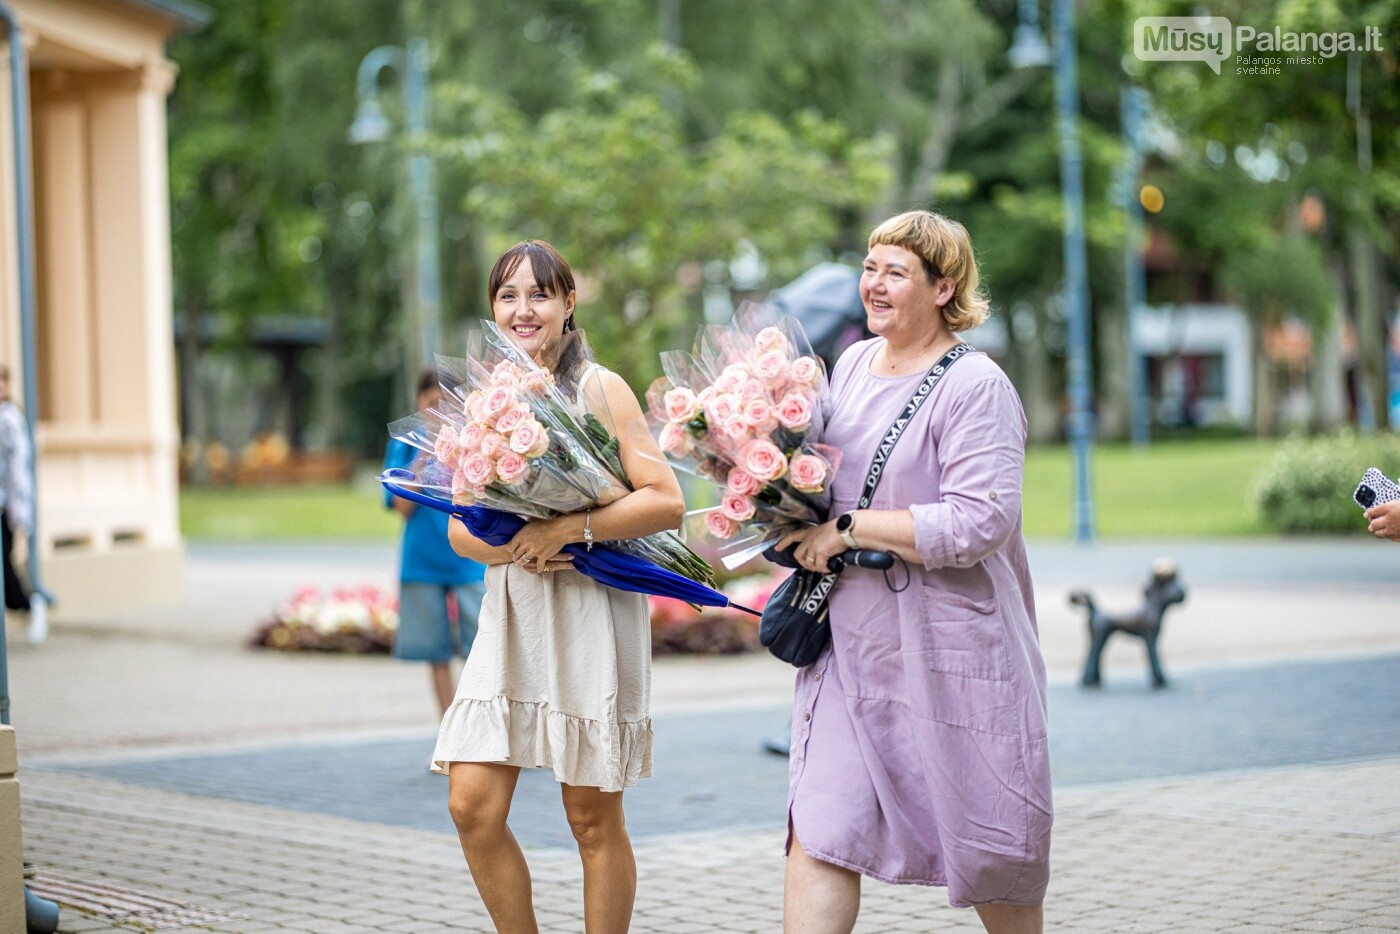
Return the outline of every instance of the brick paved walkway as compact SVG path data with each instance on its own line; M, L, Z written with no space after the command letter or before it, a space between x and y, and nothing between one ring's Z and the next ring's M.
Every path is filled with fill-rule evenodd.
M1400 573L1383 583L1392 551L1293 542L1074 549L1033 547L1046 652L1052 671L1052 741L1057 813L1047 921L1051 931L1400 931ZM63 627L39 650L11 642L27 855L49 877L108 885L238 917L196 929L228 932L489 931L444 811L446 781L424 770L432 734L426 679L419 669L380 659L297 658L248 652L237 645L249 622L292 582L351 582L372 567L369 550L322 550L292 568L287 553L195 552L192 594L183 609ZM761 657L659 660L656 668L657 774L628 793L640 874L634 932L778 931L780 927L785 760L758 751L758 740L782 728L789 669ZM1082 622L1063 602L1069 587L1097 583L1103 604L1127 604L1150 555L1176 551L1192 594L1163 637L1171 691L1149 692L1136 645L1111 649L1105 690L1087 693L1072 686L1082 651ZM550 776L526 773L513 816L532 867L542 931L580 931L580 873ZM949 909L944 891L866 883L859 932L980 931L974 912ZM138 921L121 922L64 909L62 932L153 930Z

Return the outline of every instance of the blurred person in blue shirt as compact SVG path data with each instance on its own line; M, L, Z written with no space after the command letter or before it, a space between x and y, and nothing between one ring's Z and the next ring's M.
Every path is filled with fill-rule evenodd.
M466 658L477 631L477 622L484 591L484 565L458 555L449 544L448 533L449 514L430 508L417 508L415 504L385 492L385 504L405 517L405 526L401 544L399 622L393 653L399 659L429 662L431 683L442 714L454 699L457 682L449 666L454 653ZM384 468L406 468L417 472L425 455L398 439L391 439L386 454ZM419 410L438 405L443 397L434 372L428 369L418 378L416 402Z

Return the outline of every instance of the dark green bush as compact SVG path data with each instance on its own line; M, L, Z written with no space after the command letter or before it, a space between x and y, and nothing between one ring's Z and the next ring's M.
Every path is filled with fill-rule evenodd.
M1283 443L1272 460L1256 479L1251 494L1251 504L1264 525L1274 530L1292 533L1365 532L1366 522L1352 495L1365 470L1373 466L1392 478L1400 473L1400 434L1393 432L1370 435L1360 435L1348 430L1337 435L1313 438L1293 437Z

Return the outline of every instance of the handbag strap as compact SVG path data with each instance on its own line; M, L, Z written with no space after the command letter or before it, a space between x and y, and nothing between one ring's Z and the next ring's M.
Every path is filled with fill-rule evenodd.
M856 508L861 509L868 508L887 461L896 444L919 409L951 365L964 356L976 350L966 342L959 342L932 366L881 440L867 474L862 494Z

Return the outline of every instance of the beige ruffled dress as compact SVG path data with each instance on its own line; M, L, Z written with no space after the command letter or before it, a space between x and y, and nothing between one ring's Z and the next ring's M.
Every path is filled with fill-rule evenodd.
M604 586L574 570L535 574L508 563L488 567L485 578L487 592L479 618L479 630L461 676L455 699L442 720L432 762L432 771L445 772L452 761L495 762L522 767L552 769L559 782L616 792L651 774L652 727L649 712L651 651L648 607L645 596Z

